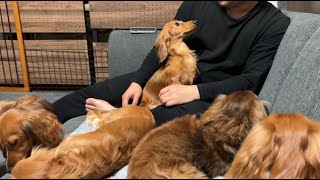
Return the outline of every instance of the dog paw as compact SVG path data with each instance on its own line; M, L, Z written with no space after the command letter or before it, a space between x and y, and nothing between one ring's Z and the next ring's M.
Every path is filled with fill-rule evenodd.
M96 129L100 127L100 122L101 120L97 117L88 117L85 121L87 125L92 127Z
M87 124L87 125L97 129L98 127L99 129L100 125L101 119L93 112L88 112L87 117L85 121Z

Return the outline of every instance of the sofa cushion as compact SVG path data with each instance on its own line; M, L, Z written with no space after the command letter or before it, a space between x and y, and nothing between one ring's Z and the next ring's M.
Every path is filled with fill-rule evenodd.
M320 15L307 13L285 12L291 19L291 23L287 30L279 47L272 66L265 83L259 95L262 98L272 103L271 112L299 112L304 114L311 118L320 120L320 90L320 38Z
M108 42L109 46L108 47L108 57L109 77L113 77L121 75L127 73L135 71L139 68L144 59L153 47L156 38L160 31L160 30L156 31L155 33L133 34L128 30L113 30L110 35Z

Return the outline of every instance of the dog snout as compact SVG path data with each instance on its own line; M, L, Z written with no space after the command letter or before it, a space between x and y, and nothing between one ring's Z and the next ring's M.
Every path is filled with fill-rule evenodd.
M192 22L196 25L198 25L198 21L196 20L195 20Z

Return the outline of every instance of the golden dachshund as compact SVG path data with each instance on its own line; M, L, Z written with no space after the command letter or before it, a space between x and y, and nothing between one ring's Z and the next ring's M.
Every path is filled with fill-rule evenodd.
M106 122L106 124L95 131L83 134L66 137L60 145L53 149L34 149L30 157L20 161L14 166L11 174L11 178L24 179L34 178L51 179L76 179L83 178L87 179L96 178L104 178L120 169L127 164L131 155L133 149L142 137L153 128L155 127L155 122L153 116L150 111L143 107L133 106L126 106L125 109L136 111L144 115L142 118L136 118L128 116L114 121Z
M225 175L224 178L267 179L320 179L320 158L319 154L320 150L320 123L310 119L304 115L299 113L274 113L267 118L256 125L249 134L243 143L230 168Z
M131 105L105 112L99 111L88 111L86 122L90 125L96 127L96 131L74 137L70 137L63 141L57 148L50 150L41 149L33 151L31 157L21 161L15 166L11 174L13 178L102 178L107 176L126 165L129 161L133 149L145 134L155 127L155 122L150 109L160 105L159 94L160 90L165 87L172 84L192 84L197 74L197 61L195 53L189 49L183 41L196 27L196 22L192 21L184 22L175 20L166 24L161 32L156 39L155 46L161 67L154 74L147 83L143 91L140 107Z
M243 140L254 124L267 117L268 113L265 101L261 100L251 91L241 91L226 95L219 95L208 109L204 113L199 120L193 115L189 115L175 119L159 127L154 129L145 136L134 150L132 157L129 163L128 178L167 178L171 179L180 178L178 179L187 178L191 179L196 178L210 178L224 175L231 163Z
M185 22L174 20L166 24L158 36L155 43L155 47L157 54L159 62L161 66L152 76L147 82L143 90L140 106L145 107L150 110L161 104L160 102L159 95L160 90L169 85L176 84L189 85L193 84L193 82L197 75L197 63L196 54L191 50L188 47L184 42L185 38L189 36L197 26L196 25L196 21L189 21ZM96 128L100 127L103 120L107 118L110 122L114 118L104 114L104 119L99 118L103 112L99 111L89 111L86 120L87 124ZM123 116L118 115L113 117L117 119ZM120 114L128 114L124 112Z
M25 96L14 100L10 100L0 101L0 148L6 160L6 167L8 172L19 161L29 156L33 147L41 145L42 146L51 148L57 146L62 140L64 134L62 127L57 118L53 113L53 108L51 104L42 98L35 96Z

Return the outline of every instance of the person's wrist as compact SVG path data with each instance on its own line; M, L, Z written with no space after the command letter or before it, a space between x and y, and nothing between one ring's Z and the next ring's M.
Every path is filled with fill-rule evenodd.
M200 95L197 85L193 85L191 86L193 90L191 91L194 93L192 93L194 101L195 100L199 100L200 99Z

